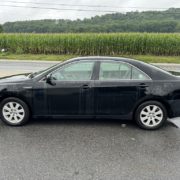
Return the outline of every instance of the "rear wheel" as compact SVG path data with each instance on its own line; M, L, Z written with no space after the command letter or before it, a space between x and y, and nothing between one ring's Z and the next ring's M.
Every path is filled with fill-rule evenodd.
M160 102L154 101L149 101L140 105L137 110L135 116L136 121L139 126L144 129L150 130L154 130L159 128L163 126L167 119L167 113L166 109Z
M2 101L0 105L0 117L2 120L4 122L9 125L16 126L22 125L26 123L29 119L29 109L26 103L21 100L17 98L7 98Z

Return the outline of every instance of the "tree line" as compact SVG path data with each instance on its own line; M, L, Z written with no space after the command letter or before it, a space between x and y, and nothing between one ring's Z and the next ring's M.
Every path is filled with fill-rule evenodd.
M0 26L0 33L4 32L3 31L3 28L1 24Z
M96 16L89 19L86 18L82 20L78 19L73 21L74 20L65 20L61 19L57 20L58 19L52 20L38 20L24 21L8 22L0 26L0 32L2 31L8 33L78 33L93 32L97 33L102 32L102 33L123 32L162 32L167 33L180 32L180 8L171 8L165 11L156 11L132 12L122 13L108 14L100 16Z

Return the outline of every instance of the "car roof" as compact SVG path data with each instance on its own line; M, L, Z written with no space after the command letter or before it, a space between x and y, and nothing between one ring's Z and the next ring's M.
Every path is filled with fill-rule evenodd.
M79 57L71 59L69 59L73 61L74 60L116 60L123 61L121 60L126 61L136 61L138 60L130 59L131 58L118 57L104 56L87 56L83 57Z
M104 56L103 56L86 56L82 57L78 57L70 59L64 62L78 61L81 60L87 60L85 61L90 60L98 61L100 60L107 61L112 60L124 62L129 63L133 65L141 64L143 66L149 65L148 64L142 61L129 58L121 57Z

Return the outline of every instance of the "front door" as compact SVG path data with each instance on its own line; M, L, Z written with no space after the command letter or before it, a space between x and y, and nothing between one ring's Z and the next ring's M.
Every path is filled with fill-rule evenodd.
M49 84L47 82L47 103L49 111L49 115L92 115L93 113L93 103L94 97L93 99L94 94L93 90L94 82L92 79L93 76L94 62L84 61L78 61L76 62L70 63L65 65L52 73L51 75L53 83Z

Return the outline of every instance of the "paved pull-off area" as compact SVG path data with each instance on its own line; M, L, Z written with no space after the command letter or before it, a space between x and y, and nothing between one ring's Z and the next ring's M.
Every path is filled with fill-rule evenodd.
M139 129L133 122L128 122L117 120L66 120L60 119L56 120L52 119L32 119L29 124L21 127L11 127L4 125L0 120L0 180L121 180L142 180L176 180L180 179L180 130L169 122L162 129L155 131L147 131ZM48 67L55 63L19 62L8 62L0 61L0 73L9 71L12 74L17 71L31 72Z
M128 180L151 180L167 180L171 179L176 180L180 179L180 130L168 123L165 127L157 131L145 131L140 129L133 123L127 123L126 127L121 125L122 121L109 120L63 120L44 119L40 120L32 120L28 125L21 127L9 127L0 122L0 179L5 180L53 180L121 180L119 179Z

